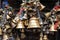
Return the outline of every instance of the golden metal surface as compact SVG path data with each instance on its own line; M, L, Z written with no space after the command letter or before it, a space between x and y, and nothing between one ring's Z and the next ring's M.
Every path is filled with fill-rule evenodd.
M15 28L25 28L23 22L24 21L19 20L17 24L17 27Z
M39 19L35 17L32 17L32 19L31 17L28 25L28 28L40 28Z

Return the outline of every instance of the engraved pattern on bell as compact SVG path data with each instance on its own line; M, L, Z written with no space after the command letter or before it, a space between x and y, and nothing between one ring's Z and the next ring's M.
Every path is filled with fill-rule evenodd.
M38 18L34 17L30 18L30 19L29 23L28 28L40 28L40 26Z

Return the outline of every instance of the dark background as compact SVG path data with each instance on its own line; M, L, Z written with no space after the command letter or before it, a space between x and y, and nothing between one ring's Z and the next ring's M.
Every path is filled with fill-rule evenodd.
M40 0L41 3L47 7L42 11L50 11L54 6L58 0ZM14 8L15 8L19 9L20 5L22 2L22 0L8 0L8 1L11 7L12 6ZM2 0L2 1L3 1L4 0Z

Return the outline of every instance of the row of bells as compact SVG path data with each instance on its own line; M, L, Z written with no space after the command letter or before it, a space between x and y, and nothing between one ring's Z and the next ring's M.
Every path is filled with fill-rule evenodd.
M40 27L40 22L39 19L35 17L30 18L29 23L28 20L26 20L25 21L23 20L22 22L20 19L17 18L16 21L14 19L13 22L15 22L15 23L17 22L17 27L16 28L26 28L24 27L24 24L29 26L27 28L42 28ZM18 22L17 21L18 21Z
M44 37L42 33L40 33L40 39L38 40L48 40L48 38L46 34L45 33ZM3 39L4 40L10 39L9 38L10 36L6 34L3 34ZM15 40L21 40L19 38ZM0 32L1 33L3 31ZM0 34L1 36L2 34ZM1 27L0 29L1 30Z
M2 29L0 27L0 35L2 35L3 34L3 40L5 40L9 39L9 35L8 35L4 33L4 34L2 33ZM40 36L40 40L48 40L47 35L42 36L44 35L41 33ZM18 39L17 38L17 40L18 40Z
M39 21L39 18L33 16L33 17L30 18L29 23L28 20L23 21L25 20L22 21L20 19L19 22L17 18L15 22L18 21L16 28L25 28L24 24L25 25L27 25L27 28L41 28L41 21ZM50 24L50 28L49 31L58 31L54 29L54 24L53 22L51 26Z
M30 18L29 23L28 22L26 19L26 23L24 20L20 20L17 16L16 19L15 18L12 23L13 27L15 24L14 23L18 24L17 25L16 28L20 29L18 28L25 28L24 23L29 26L26 28L41 28L39 18L37 18L33 16L33 17ZM9 39L8 38L7 33L6 35L5 33L3 37L3 40ZM47 37L47 35L44 35L44 39L43 37L44 40L48 40ZM10 28L10 26L9 25L5 25L6 29ZM3 33L2 34L2 29L0 27L0 35L4 34ZM42 35L40 39L41 40L42 40Z

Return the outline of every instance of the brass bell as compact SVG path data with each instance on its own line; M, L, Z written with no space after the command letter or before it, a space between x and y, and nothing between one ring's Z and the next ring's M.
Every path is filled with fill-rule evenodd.
M19 20L17 24L17 27L15 28L24 28L24 26L23 21Z
M10 19L11 18L8 14L7 17L7 19Z
M12 22L11 23L12 28L14 28L16 25L16 23Z
M6 29L9 29L11 27L9 26L11 25L7 24L5 25Z
M3 35L3 40L8 40L8 35L6 34Z
M5 27L4 32L8 31L6 30L10 28L11 28L9 24L7 24L5 25L6 29Z
M0 15L0 18L2 18L2 15Z
M42 10L46 7L44 5L40 3L41 7L40 11L41 10Z
M16 23L19 21L19 15L16 16L18 17L16 17L12 20L15 24Z
M12 22L16 23L16 22L13 18Z
M51 14L52 13L49 12L45 13L45 16L48 18Z
M50 28L50 31L58 31L54 29L54 22L52 22L52 24Z
M48 40L47 35L44 35L43 40Z
M43 40L43 33L40 33L40 40Z
M28 28L40 28L39 19L35 17L32 17L32 19L31 17L28 25Z
M46 7L44 5L39 2L38 1L37 5L41 11L42 10Z

